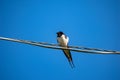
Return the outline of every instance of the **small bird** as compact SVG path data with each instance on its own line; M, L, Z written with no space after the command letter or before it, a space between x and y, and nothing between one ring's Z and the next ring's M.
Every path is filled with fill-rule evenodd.
M62 31L58 31L60 32L57 32L57 41L59 44L59 46L68 48L68 45L69 39ZM71 67L74 68L74 64L72 58L70 50L67 50L63 49L63 51L68 60Z

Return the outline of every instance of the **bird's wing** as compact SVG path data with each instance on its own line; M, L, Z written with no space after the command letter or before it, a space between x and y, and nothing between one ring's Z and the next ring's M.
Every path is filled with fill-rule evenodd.
M71 54L70 50L63 50L64 53L69 62L71 67L72 67L73 69L74 65Z

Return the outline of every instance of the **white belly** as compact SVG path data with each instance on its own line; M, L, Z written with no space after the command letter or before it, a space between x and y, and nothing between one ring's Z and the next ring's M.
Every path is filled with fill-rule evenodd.
M68 44L68 36L66 39L64 35L62 35L62 36L57 38L58 41L60 46L62 46L66 47Z

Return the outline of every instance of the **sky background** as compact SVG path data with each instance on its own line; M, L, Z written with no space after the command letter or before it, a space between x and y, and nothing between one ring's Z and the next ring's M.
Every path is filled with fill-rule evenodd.
M20 39L36 41L53 43L57 43L56 38L56 31L63 31L68 37L69 35L70 40L69 44L72 45L82 46L96 48L111 50L115 50L120 51L120 1L118 0L0 0L0 36ZM74 52L71 52L76 67L73 70L70 66L66 58L61 50L47 49L48 48L37 47L25 44L18 43L0 40L0 80L120 80L120 55L114 55L92 54Z

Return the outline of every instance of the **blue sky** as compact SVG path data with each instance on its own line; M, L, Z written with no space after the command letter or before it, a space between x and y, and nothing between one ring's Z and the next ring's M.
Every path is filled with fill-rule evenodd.
M119 38L120 30L120 6L118 0L0 0L0 36L29 40L36 41L44 42L57 43L56 38L56 31L62 31L69 36L70 40L70 45L75 45L96 48L112 50L116 50L120 51L120 36ZM0 41L0 80L120 80L120 55L104 55L81 53L75 52L71 52L73 57L74 63L76 67L72 70L67 60L62 51L38 47L33 46L24 44L5 41Z

